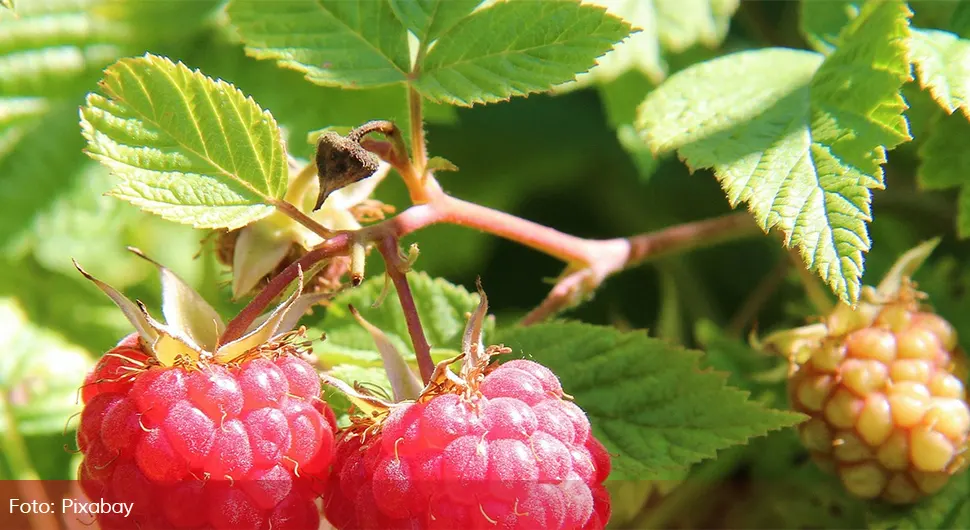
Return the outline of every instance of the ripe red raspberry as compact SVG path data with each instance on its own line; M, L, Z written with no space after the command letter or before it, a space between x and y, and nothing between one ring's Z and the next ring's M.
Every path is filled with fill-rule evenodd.
M315 369L300 357L301 345L289 330L311 302L298 291L235 339L214 309L173 273L158 264L163 280L163 310L168 324L161 324L115 289L86 275L118 305L136 330L107 353L88 376L81 393L84 405L77 434L78 446L84 457L78 473L82 490L92 500L131 506L129 514L98 514L100 528L205 528L316 529L321 521L316 500L322 492L334 451L335 416L320 398L321 382Z
M488 353L461 385L439 369L440 380L432 382L418 400L394 404L377 423L362 417L338 439L333 469L324 497L324 513L335 529L527 529L603 529L610 516L610 498L603 484L610 471L610 458L603 446L592 436L585 412L565 398L558 378L547 368L528 360L513 360L498 366L488 364Z
M320 397L320 383L314 368L285 349L270 357L256 356L227 366L212 364L189 367L153 365L137 344L137 334L126 338L99 363L84 390L84 407L78 432L78 444L85 456L81 468L82 487L91 499L135 503L130 518L109 517L101 521L103 528L136 528L151 523L174 528L212 527L217 528L316 528L320 522L315 500L333 454L335 424ZM106 378L106 372L122 377Z
M945 319L919 308L918 294L907 283L894 299L882 301L874 310L849 311L845 305L826 321L824 336L804 344L796 355L808 359L798 367L788 382L793 408L812 417L799 428L801 439L821 466L835 471L848 491L862 498L879 498L896 503L911 503L942 488L951 476L966 468L970 414L963 382L954 373L962 355L958 350L955 330Z

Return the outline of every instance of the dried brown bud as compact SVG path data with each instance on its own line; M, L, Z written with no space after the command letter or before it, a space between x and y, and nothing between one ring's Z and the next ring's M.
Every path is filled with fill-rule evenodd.
M380 160L376 155L364 149L360 144L358 139L353 139L341 136L335 132L327 131L318 139L316 157L320 186L319 196L313 210L319 209L323 204L328 196L335 191L371 176L378 170Z

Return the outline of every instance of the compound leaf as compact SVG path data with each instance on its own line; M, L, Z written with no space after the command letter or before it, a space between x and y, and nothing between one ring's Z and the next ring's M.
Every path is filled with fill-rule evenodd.
M507 328L499 331L496 341L551 369L560 377L564 388L588 414L596 435L613 456L613 479L652 480L670 478L691 464L714 457L719 450L746 443L749 438L794 425L805 419L799 414L771 409L749 399L746 392L727 386L724 375L699 369L700 352L685 350L640 332L625 333L612 328L576 323L554 323L521 328Z
M473 11L483 0L389 0L390 7L402 24L416 36L423 46L431 43L438 35L452 27L456 23Z
M238 228L273 212L270 200L284 197L287 181L287 168L279 128L271 115L227 82L214 80L181 64L153 55L138 58L122 59L107 69L101 86L106 95L90 94L81 112L83 133L88 142L88 154L106 165L123 180L110 193L167 219L203 228Z
M916 67L920 85L929 92L939 105L949 114L959 109L970 119L970 40L962 39L952 33L935 30L914 30L912 34L911 47L911 58Z
M227 11L232 23L244 40L248 53L259 59L276 59L280 65L304 72L309 80L320 85L362 88L404 82L410 66L407 32L386 1L360 0L285 0L268 3L264 0L232 0Z
M888 150L910 139L900 87L909 79L908 43L910 10L897 2L873 2L847 26L840 39L842 43L827 59L818 53L776 48L736 53L690 67L673 76L645 99L639 110L637 126L645 142L658 154L676 150L691 168L712 168L733 206L745 201L763 229L780 228L787 244L797 247L808 266L817 272L840 298L853 304L859 295L864 253L870 246L866 224L870 219L871 190L884 188L882 167Z
M330 302L325 316L318 326L327 336L326 340L314 350L325 364L332 365L346 362L361 365L381 364L381 358L371 336L354 318L347 307L351 303L366 320L384 332L391 343L410 361L415 358L404 315L392 284L380 307L372 308L384 287L384 276L377 276L367 280L357 288L340 295ZM432 354L439 359L457 355L467 319L466 314L474 310L479 302L479 296L439 278L434 278L422 272L408 273L409 283L427 339L432 347Z
M630 34L630 25L599 7L567 1L542 2L501 2L473 13L442 34L423 62L419 77L414 82L414 86L426 97L434 101L464 106L494 102L545 90L554 85L566 82L593 66L597 57L609 51L614 44Z
M943 189L961 187L958 197L957 232L961 238L970 237L970 185L970 151L966 150L965 140L970 136L970 123L964 114L955 114L950 116L942 115L935 121L918 152L921 161L917 171L917 181L923 189Z
M242 44L231 40L231 36L213 32L204 40L197 40L184 60L203 71L209 76L228 81L271 111L283 131L288 153L296 157L313 158L315 145L306 142L308 132L321 128L322 124L333 126L345 126L349 129L375 118L389 119L399 125L405 134L409 131L408 120L407 87L401 84L368 89L347 90L336 87L326 87L308 82L302 74L294 70L280 68L275 62L258 60L246 55ZM430 112L434 106L427 105L426 118L432 122L435 117ZM449 111L455 111L454 107L438 106Z

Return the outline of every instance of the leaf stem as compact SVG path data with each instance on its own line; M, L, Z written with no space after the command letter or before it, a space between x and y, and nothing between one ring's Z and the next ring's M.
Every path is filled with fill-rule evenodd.
M325 227L304 213L298 208L289 202L282 200L273 199L271 203L276 209L302 225L322 238L327 239L333 237L335 233Z
M676 253L681 253L716 244L762 233L747 212L737 212L715 218L683 224L623 239L597 241L603 250L616 246L625 247L625 251L616 257L593 250L592 258L586 261L583 268L569 267L543 302L524 317L520 324L528 325L540 322L556 314L571 308L590 296L608 276L650 260Z
M409 117L412 149L412 156L414 168L422 184L424 183L427 166L427 148L423 120L422 102L421 95L412 86L408 86Z
M426 385L431 379L435 367L430 352L430 345L426 338L406 274L407 263L401 258L397 237L386 237L379 242L379 249L384 259L387 273L393 282L400 302L414 350L422 379Z
M298 265L305 271L321 260L350 253L353 241L380 243L389 238L396 242L401 238L433 224L446 223L473 228L517 242L567 262L566 273L542 304L527 316L524 323L533 323L570 307L593 292L606 278L620 271L659 257L692 250L718 243L762 233L746 212L733 213L720 217L673 226L659 231L626 238L595 240L580 238L516 216L449 196L439 189L432 178L427 183L429 202L412 206L394 217L356 231L343 231L332 234L322 243L279 274L228 325L220 343L225 343L240 337L256 318L297 277Z
M424 181L421 177L425 170L415 166L408 154L406 143L397 125L390 121L380 120L370 122L352 131L348 137L360 142L361 146L382 158L386 162L396 169L403 179L408 189L412 204L420 204L428 201L428 191ZM372 132L378 132L384 135L388 141L384 142L374 141L364 136ZM422 147L424 141L422 136ZM420 113L420 107L417 112Z
M713 218L677 225L654 232L643 234L629 238L630 251L625 267L637 266L647 260L653 260L669 254L699 249L740 238L763 234L748 212L740 211Z
M493 234L541 251L569 264L586 265L604 261L621 262L628 256L630 243L625 239L597 240L583 239L507 213L449 196L440 191L432 205L440 217L438 221L476 229Z

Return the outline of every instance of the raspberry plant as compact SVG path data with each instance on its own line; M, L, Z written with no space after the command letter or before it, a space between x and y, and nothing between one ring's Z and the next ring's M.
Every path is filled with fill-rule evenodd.
M780 527L954 528L970 525L967 380L969 187L965 144L970 138L970 8L964 1L771 2L636 0L184 0L0 0L0 345L0 479L10 480L10 514L0 509L0 526L42 528L64 521L114 528L557 528ZM134 503L128 516L13 510L16 502L57 502L59 498Z

